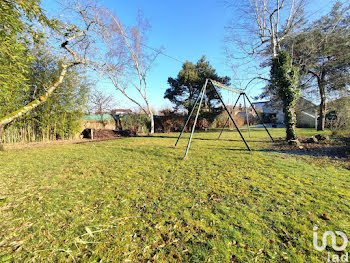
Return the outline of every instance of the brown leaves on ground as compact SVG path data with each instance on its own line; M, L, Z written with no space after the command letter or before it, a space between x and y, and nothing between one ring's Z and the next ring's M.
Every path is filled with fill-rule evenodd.
M331 220L330 217L329 218L326 214L322 214L321 217L322 219L327 220Z

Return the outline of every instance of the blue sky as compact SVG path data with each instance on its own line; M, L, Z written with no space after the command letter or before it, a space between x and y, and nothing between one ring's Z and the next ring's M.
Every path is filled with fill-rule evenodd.
M148 19L152 27L148 37L148 44L153 47L164 47L164 52L183 61L188 60L194 62L200 59L202 55L206 55L207 59L217 70L220 75L230 75L224 66L225 60L223 53L223 44L224 27L229 19L229 12L225 8L223 2L212 0L170 1L145 0L125 1L121 4L111 0L99 1L103 5L116 12L120 20L127 25L131 25L135 23L135 18L139 9L143 12L144 16ZM163 99L164 93L168 86L167 81L168 77L176 77L177 73L181 70L182 64L165 56L160 55L158 58L149 75L149 93L151 102L158 109L166 107L171 105L169 101Z
M226 58L223 50L224 45L225 27L234 16L234 10L227 8L224 0L149 0L130 0L126 1L106 0L100 0L99 3L117 14L118 17L124 25L132 26L135 22L138 10L142 10L143 14L149 21L152 28L148 35L148 45L156 48L164 47L164 52L183 61L191 61L195 63L202 55L206 55L207 59L217 71L219 75L232 77L233 73L226 64ZM149 96L152 106L157 110L172 106L168 100L163 99L164 93L168 86L167 81L168 77L176 77L177 73L181 70L182 64L177 61L171 59L160 55L157 60L148 76ZM335 1L324 1L310 0L306 10L306 14L309 19L318 18L323 14L327 13ZM121 94L117 92L113 86L102 80L97 86L116 97L119 105L115 107L134 107L134 105L126 100ZM54 15L57 9L53 0L43 0L44 8ZM261 91L261 85L252 85L249 91L249 95L253 97L259 95ZM231 94L229 97L227 92L223 91L222 93L226 102L231 103L234 99ZM244 76L244 72L239 72L240 75Z

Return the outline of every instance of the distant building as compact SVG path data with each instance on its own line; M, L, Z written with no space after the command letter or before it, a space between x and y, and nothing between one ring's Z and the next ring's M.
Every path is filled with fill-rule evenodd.
M318 112L317 114L318 107L313 102L309 101L302 97L300 97L297 102L296 107L296 113L297 127L311 128L315 128L317 125L317 118ZM282 107L270 101L265 101L261 102L254 102L253 105L257 111L261 113L264 122L269 123L273 123L282 124L284 121L284 116L283 112Z
M246 119L246 115L248 114L248 118L251 119L253 119L255 116L256 115L254 111L251 107L246 107L246 108L240 104L236 106L232 112L233 106L229 105L227 105L228 110L232 113L233 117L236 116L240 118L245 120Z
M254 102L252 103L256 110L260 113L263 120L263 122L268 123L279 123L279 124L284 122L284 115L282 109L278 108L276 110L276 107L269 101L264 101L262 102Z
M122 130L122 125L121 120L123 117L123 115L131 114L133 110L129 109L114 109L113 111L107 112L98 113L86 115L82 117L82 128L84 129L88 128L89 129L97 129L118 130Z
M133 113L132 112L132 110L130 109L115 109L111 111L111 114L120 115L124 115Z

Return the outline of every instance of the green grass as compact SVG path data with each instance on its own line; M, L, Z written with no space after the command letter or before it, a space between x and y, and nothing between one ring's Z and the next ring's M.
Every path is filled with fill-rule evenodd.
M247 152L237 133L226 132L220 141L211 140L218 136L218 132L196 133L187 160L182 160L187 141L182 139L177 147L173 147L177 134L162 134L151 137L135 137L95 143L55 145L47 147L0 152L0 261L89 262L151 262L322 262L326 260L327 252L316 252L312 246L313 225L319 227L319 238L325 230L340 230L350 235L350 171L328 157L296 156L273 151L273 146L262 129L254 131L249 139L253 152ZM310 129L297 130L300 136L309 136L316 133ZM272 136L284 137L284 130L272 129ZM322 214L329 216L330 220L321 219Z

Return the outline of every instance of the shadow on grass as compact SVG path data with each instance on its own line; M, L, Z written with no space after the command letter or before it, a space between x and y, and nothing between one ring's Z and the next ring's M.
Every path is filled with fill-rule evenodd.
M275 142L271 142L268 137L266 140L249 140L249 138L246 138L248 145L250 142L255 143L263 143L265 147L258 149L251 147L251 152L270 152L288 154L302 156L328 157L334 159L340 159L346 161L350 161L350 138L334 138L331 140L335 143L323 144L301 144L305 147L301 149L289 145L279 138L275 139ZM174 139L174 144L168 146L173 149L175 143L178 136L172 135L161 135L151 136L141 135L134 138L163 139ZM244 142L240 139L227 139L207 138L193 137L192 141L212 141L235 142ZM82 144L97 143L125 138L129 137L119 137L117 138L113 138L94 140L89 140L76 142L73 144ZM232 148L228 145L222 147L217 145L221 150L228 151L243 152L247 152L247 149L242 144L242 147ZM188 136L180 138L182 142L185 141L187 146ZM184 147L184 152L187 147L184 146L177 146L177 148Z
M71 144L86 144L95 143L99 143L107 141L118 140L124 138L129 138L127 137L118 137L114 138L108 138L100 139L96 139L90 140L92 139L87 139L83 141L74 142Z
M240 139L217 139L205 138L193 137L192 140L196 140L211 141L221 141L236 142L240 142L244 140ZM160 136L156 135L158 136L136 136L138 137L151 138L155 138L172 139L176 139L179 137L177 136ZM267 143L272 141L258 140L250 140L246 138L245 138L248 143L250 142L254 142ZM188 137L183 137L179 140L188 140Z
M350 139L346 138L333 138L331 142L310 144L306 143L302 143L303 149L296 148L298 147L288 145L284 140L279 138L273 142L266 140L247 140L248 145L251 142L260 143L264 143L263 147L251 147L251 152L262 152L279 153L302 156L327 157L333 159L337 159L345 162L350 160ZM193 138L193 140L214 141L237 142L244 142L239 139L219 139L221 140L206 138ZM221 147L218 144L219 149L225 151L247 151L244 145L240 148L230 148L228 145ZM188 138L183 138L187 141Z

